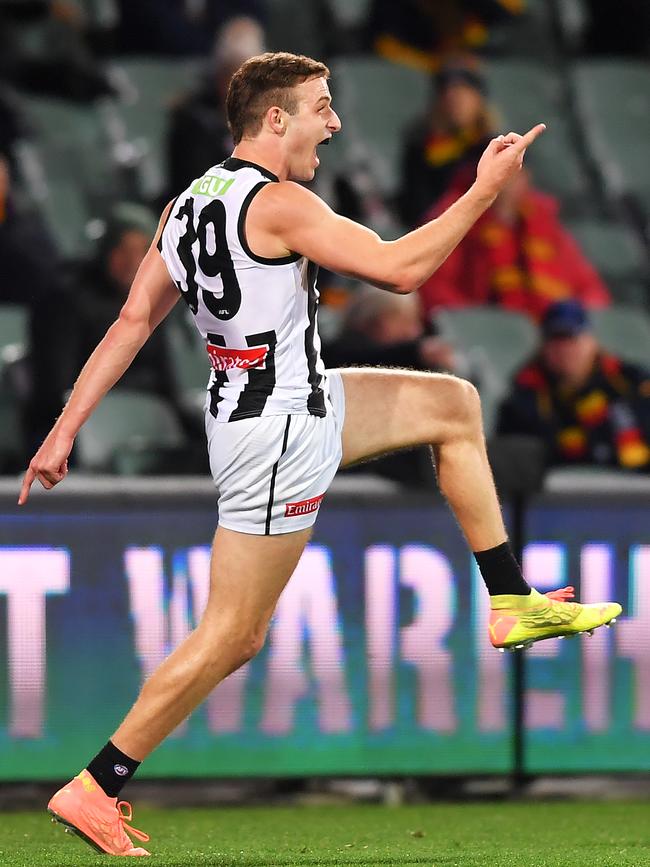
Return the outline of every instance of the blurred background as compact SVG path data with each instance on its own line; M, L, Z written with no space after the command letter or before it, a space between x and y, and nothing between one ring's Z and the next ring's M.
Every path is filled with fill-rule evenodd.
M79 435L65 486L16 512L17 478L51 426L84 361L117 315L166 202L230 153L232 144L223 109L229 78L244 59L267 49L308 54L326 62L343 131L323 150L314 188L333 208L392 239L440 213L471 185L479 156L490 137L545 121L548 130L526 156L526 166L417 295L397 297L321 270L319 319L326 365L379 364L458 373L479 387L494 471L515 544L532 583L543 589L574 583L584 600L616 596L626 609L615 631L583 641L547 643L513 660L493 654L484 635L485 601L460 535L438 494L428 449L401 453L342 474L327 501L314 538L282 600L264 653L223 685L141 770L153 777L343 776L442 778L487 774L516 783L546 774L650 772L650 307L650 5L640 0L399 0L0 0L0 474L0 779L65 778L122 716L143 679L199 618L207 587L207 550L216 518L204 444L203 406L209 361L187 311L177 306ZM70 715L80 688L90 712L84 732ZM120 663L113 690L96 680L109 658Z

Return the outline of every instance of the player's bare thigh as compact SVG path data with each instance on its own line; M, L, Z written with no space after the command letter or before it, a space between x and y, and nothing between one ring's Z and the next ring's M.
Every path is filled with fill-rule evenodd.
M466 430L469 416L475 417L479 405L476 390L470 383L450 375L403 370L372 368L350 368L340 370L345 392L345 420L343 430L343 466L399 449L420 445L440 443L453 438Z
M281 592L294 571L312 532L311 528L278 535L257 535L242 533L218 527L213 543L210 572L210 592L203 622L218 619L221 624L228 621L244 630L258 634L264 633Z

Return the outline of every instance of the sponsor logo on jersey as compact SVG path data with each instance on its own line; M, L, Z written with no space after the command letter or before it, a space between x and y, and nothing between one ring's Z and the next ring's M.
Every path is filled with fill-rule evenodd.
M247 370L255 368L265 368L265 363L269 348L269 344L241 349L232 349L207 343L207 349L213 368L218 371L226 371L232 369L238 369Z
M287 503L285 509L285 517L291 517L305 515L317 511L324 496L324 494L310 499L292 503Z
M191 188L191 193L204 195L212 197L224 195L234 182L235 178L224 178L220 176L207 174L194 182Z

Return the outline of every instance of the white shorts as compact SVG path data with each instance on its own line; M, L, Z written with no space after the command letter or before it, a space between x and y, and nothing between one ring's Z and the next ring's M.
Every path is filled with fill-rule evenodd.
M243 419L232 422L218 422L206 410L206 429L211 472L218 492L219 526L240 532L261 535L281 534L308 528L314 524L322 500L339 466L342 454L342 432L345 413L345 401L343 383L339 371L328 371L329 398L326 417L308 415L281 415Z

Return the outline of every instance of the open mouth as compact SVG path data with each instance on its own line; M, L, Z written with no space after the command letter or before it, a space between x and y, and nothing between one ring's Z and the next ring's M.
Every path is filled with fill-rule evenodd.
M318 146L325 145L329 145L329 144L331 140L331 136L330 136L328 137L327 137L320 142Z

